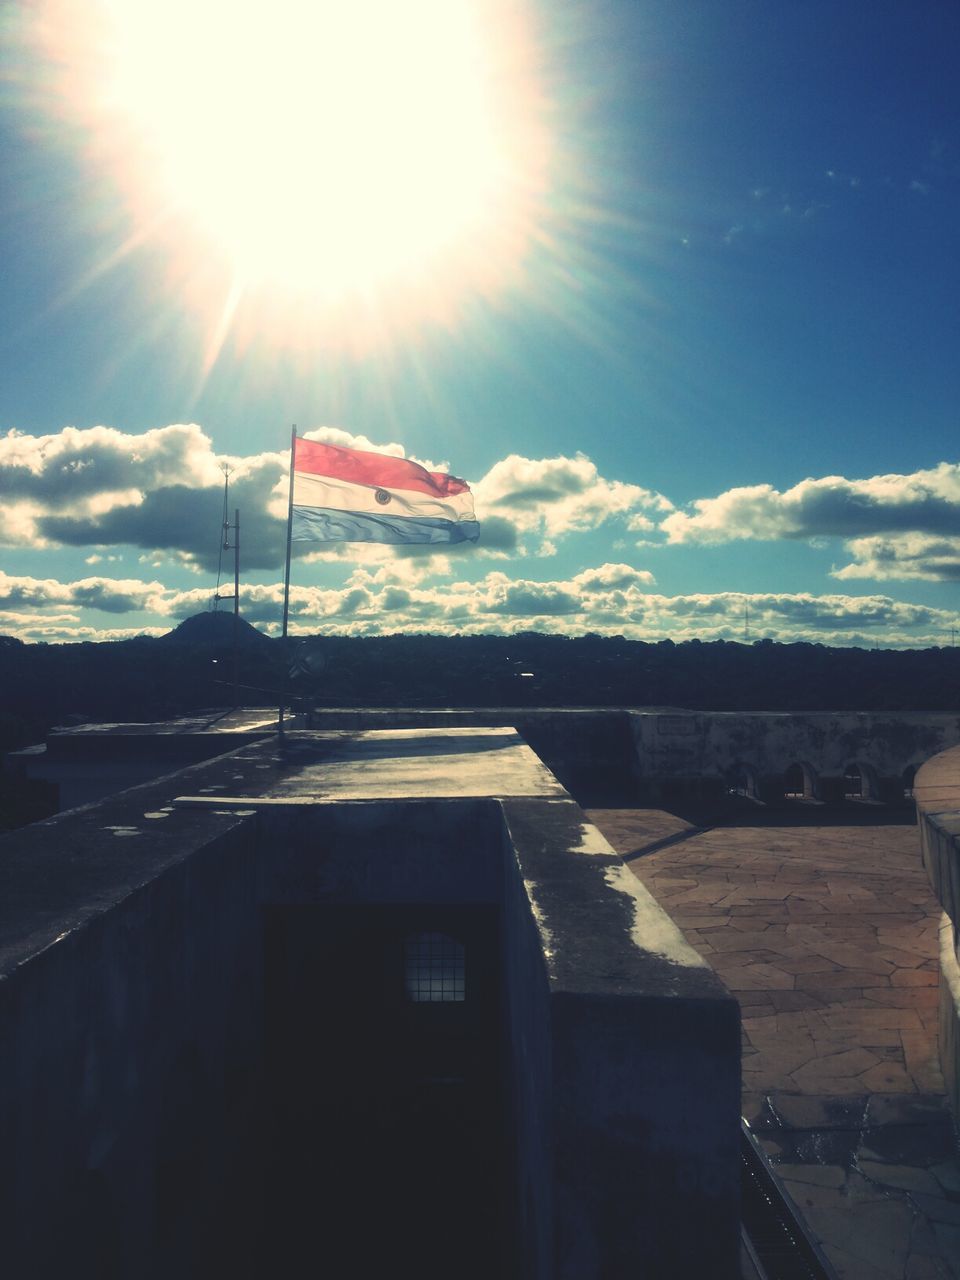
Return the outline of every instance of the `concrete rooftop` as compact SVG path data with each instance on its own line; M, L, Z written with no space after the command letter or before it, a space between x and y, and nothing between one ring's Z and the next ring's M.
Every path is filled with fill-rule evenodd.
M705 831L659 811L590 810L589 816L738 998L744 1015L743 1111L792 1198L842 1280L955 1280L960 1274L960 1168L937 1055L937 928L941 912L921 864L917 830L905 825L727 827Z
M529 796L567 798L566 791L512 729L479 728L463 729L442 728L379 731L287 732L282 747L274 739L245 748L232 755L230 781L206 789L206 794L178 796L179 803L280 803Z

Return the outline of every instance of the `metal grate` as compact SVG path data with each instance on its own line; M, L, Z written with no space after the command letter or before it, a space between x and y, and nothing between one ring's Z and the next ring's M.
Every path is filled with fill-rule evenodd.
M465 966L463 945L454 938L438 932L427 932L408 936L404 941L405 987L407 999L412 1002L463 1002L465 998Z
M780 1187L747 1123L741 1124L741 1161L742 1227L748 1239L753 1262L765 1280L837 1280L834 1271L816 1243L807 1232L795 1209Z

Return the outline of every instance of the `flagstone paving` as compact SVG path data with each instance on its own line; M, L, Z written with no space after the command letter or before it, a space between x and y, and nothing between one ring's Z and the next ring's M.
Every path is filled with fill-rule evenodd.
M741 1002L743 1028L743 1112L841 1280L958 1280L960 1276L960 1165L937 1052L937 934L940 912L920 862L917 830L906 825L697 827L657 810L590 810L594 822Z

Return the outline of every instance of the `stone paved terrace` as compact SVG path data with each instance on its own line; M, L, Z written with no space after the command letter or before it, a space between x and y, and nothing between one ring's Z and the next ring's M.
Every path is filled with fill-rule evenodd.
M921 866L917 829L909 825L779 826L724 827L701 831L678 817L660 811L596 809L589 815L741 1001L743 1017L743 1112L841 1280L955 1280L960 1274L960 1166L937 1053L937 928L941 912Z

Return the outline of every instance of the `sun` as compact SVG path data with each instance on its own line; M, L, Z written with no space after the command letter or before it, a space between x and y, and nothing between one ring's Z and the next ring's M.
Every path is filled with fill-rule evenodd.
M369 320L449 312L457 297L494 292L515 276L538 232L546 202L551 153L531 33L518 16L523 6L499 0L153 0L48 0L39 40L60 81L61 110L82 127L89 155L116 183L132 220L131 236L163 243L171 259L173 279L220 314L225 305L276 326L278 315L363 315Z

